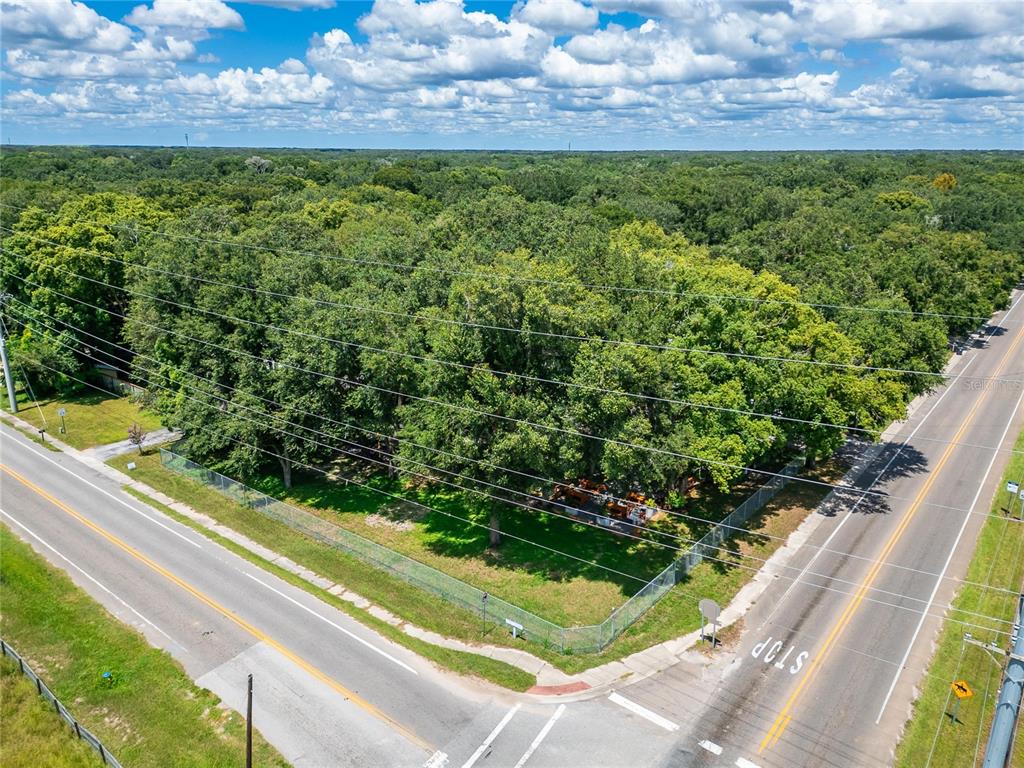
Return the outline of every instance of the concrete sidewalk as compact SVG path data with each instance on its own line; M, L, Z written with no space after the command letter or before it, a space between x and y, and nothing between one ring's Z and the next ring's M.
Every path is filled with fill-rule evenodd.
M106 464L103 458L116 455L118 443L80 451L50 437L51 443L84 464L141 493L264 559L401 630L407 635L438 646L495 659L536 675L538 684L528 692L532 698L543 699L556 696L560 702L597 697L612 688L636 683L680 662L691 663L701 670L728 666L730 657L710 658L694 648L701 640L700 629L622 658L570 675L524 650L500 646L471 644L418 627L339 584L252 540L231 528ZM722 611L719 631L741 619L788 563L824 518L821 514L810 514ZM882 448L880 443L868 448L843 479L843 484L851 484L870 462L870 455ZM8 413L2 413L5 419L31 431L31 425Z
M128 439L117 442L85 449L81 453L98 458L102 461L137 449L137 446ZM178 433L165 428L146 433L141 446L144 449L168 442L176 438Z

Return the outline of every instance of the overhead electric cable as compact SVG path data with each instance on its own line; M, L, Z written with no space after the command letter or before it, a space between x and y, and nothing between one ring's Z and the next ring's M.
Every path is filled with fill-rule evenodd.
M346 478L348 482L389 497L485 529L490 530L490 526L470 520L387 491L351 478ZM289 458L260 447L254 444L241 441L208 428L196 425L201 430L227 439L232 442L252 448L278 460L288 461L293 465L329 476L329 471L298 460ZM603 570L641 582L645 584L650 582L642 578L601 565L597 562L578 557L516 535L502 532L502 535L578 561L593 565ZM928 615L953 621L965 626L1009 636L1008 631L947 617L941 614L928 614ZM864 596L865 601L918 614L923 613L907 606ZM807 584L812 587L848 596L854 593L822 585ZM336 452L348 455L358 460L370 460L365 457L336 447ZM99 387L72 376L67 377L102 391ZM679 594L696 603L699 599L685 592ZM738 564L731 564L754 572L760 570ZM61 373L39 361L40 366L57 373ZM905 595L899 595L904 599L915 599ZM792 577L780 576L792 581ZM997 620L992 617L984 617Z
M428 322L457 327L506 332L521 335L605 344L617 347L627 347L687 354L717 356L733 359L751 360L798 365L807 365L838 370L849 370L940 378L949 377L948 373L850 363L841 363L811 359L684 347L672 344L661 344L560 333L484 323L388 310L377 307L358 305L309 297L303 297L189 275L116 258L93 250L49 240L26 233L21 233L0 225L0 230L25 235L33 240L61 247L74 249L102 259L133 267L216 286L253 292L274 297L305 301L317 305L346 309L408 320ZM121 288L78 274L79 278L106 285L116 289ZM17 254L27 258L32 256Z
M571 382L500 370L485 366L464 363L367 345L355 342L256 323L262 327L270 327L287 332L352 348L428 363L434 363L473 372L480 372L537 383L561 386L609 395L627 397L716 412L730 413L740 415L857 433L875 437L880 430L789 416L779 413L768 413L661 396L605 388L578 382ZM94 282L119 290L125 290L117 286L64 270L72 276ZM229 287L249 290L244 287L231 284L220 284ZM253 321L225 316L251 325ZM983 449L988 447L964 443L959 444ZM998 447L993 450L1019 452L1014 450ZM922 436L921 440L945 442ZM188 277L179 273L167 273L180 277ZM303 298L291 296L294 300ZM158 301L168 301L157 297ZM218 317L226 317L215 312ZM209 312L200 308L198 311ZM7 252L0 248L0 252Z
M284 408L281 404L251 392L217 382L200 375L175 366L102 338L71 324L34 309L17 299L12 299L19 305L26 308L18 318L23 322L37 322L43 327L55 333L61 333L58 329L38 320L34 315L39 314L60 323L70 329L83 334L135 357L150 360L158 365L207 383L220 389L224 389L262 401L278 408ZM518 475L544 484L570 488L570 484L516 470L479 459L474 459L417 443L406 438L399 438L325 416L289 406L290 409L300 414L312 417L322 421L357 430L373 436L403 444L407 444L431 452ZM354 446L378 454L387 454L380 449L323 432L304 425L294 423L280 417L210 393L196 389L224 404L239 407L265 417L281 421L290 426L317 434L330 439L337 439ZM472 482L476 482L526 497L532 501L536 501L536 497L525 491L520 491L462 475L436 466L399 456L400 459ZM654 506L655 510L669 515L693 520L711 525L720 525L736 531L749 532L749 529L738 526L726 525L720 522ZM1005 591L1016 596L1017 592L944 575L943 578L963 584L999 591ZM883 563L883 565L928 576L941 576L939 574L893 563ZM875 561L870 558L808 544L810 547L852 558L869 561L872 565ZM186 386L181 380L173 378L164 373L151 371L144 368L144 372L148 375L155 374L173 384L177 383ZM653 531L680 541L696 545L700 541L661 531ZM746 555L739 551L720 547L727 553L765 563L764 559L751 555ZM567 510L579 511L579 508L551 500L544 500ZM632 503L628 500L609 493L607 498L622 503ZM808 572L809 575L841 581L845 580L814 572ZM767 538L786 542L788 537L781 537L768 534L758 534ZM107 353L113 359L131 367L131 362L115 355ZM146 382L165 390L170 389L154 382L150 379L143 377ZM69 349L77 351L59 339L55 339L56 343ZM128 375L132 375L132 370L117 368ZM626 523L635 528L644 528L641 525ZM571 521L588 524L574 517ZM888 593L900 596L902 593ZM165 329L158 329L168 333Z
M851 493L855 495L876 497L899 501L912 500L875 491L864 490L851 486L830 483L797 476L792 477L769 470L696 457L650 446L641 445L538 423L411 394L313 370L300 366L234 349L168 329L160 329L197 343L250 357L268 365L273 365L333 380L348 386L360 387L382 392L398 397L421 401L452 409L579 437L693 461L774 477L783 477L793 481ZM3 273L20 281L46 290L75 302L103 311L103 308L97 306L4 270ZM156 299L182 308L195 310L239 322L261 326L265 325L162 299ZM963 512L964 510L939 503L925 501L922 505ZM118 289L134 295L139 295L127 289ZM272 326L265 326L279 330L287 330Z
M272 419L283 423L291 427L310 432L327 438L331 440L339 440L356 448L378 454L383 453L380 449L316 430L308 426L294 423L289 421L285 418L252 408L236 401L231 401L219 396L194 387L188 387L216 400L225 406L230 406L239 407L245 410L254 412L259 416ZM520 495L525 497L532 501L536 501L536 497L524 491L519 491L475 478L472 478L422 462L402 457L398 457L402 460L432 470L471 482L475 482L484 485ZM485 497L515 506L536 512L535 508L527 504L519 503L503 497L499 497L457 484L454 484L447 481L441 480L431 475L405 471L409 474L428 480L442 483L460 490L476 493ZM646 539L646 538L626 533L619 534L634 539L639 540L676 551L685 554L686 551L677 547ZM285 434L287 434L300 440L306 440L317 445L333 450L344 450L335 446L323 443L311 438L307 438L291 433L286 430L280 430ZM553 513L549 510L541 510L546 514L550 514L555 517L561 518L573 523L581 523L600 529L600 526L594 525L586 522L575 517L566 517L563 515ZM880 588L872 587L872 591L876 591L902 598L920 602L928 602L923 599L915 598L899 593L886 590ZM802 575L807 575L824 578L830 581L837 581L841 583L845 583L854 584L854 582L825 574L814 572L808 572ZM362 460L368 461L385 467L391 470L391 466L390 462L374 460L362 454L350 454L346 450L345 452L350 455L355 456ZM717 547L730 554L734 554L739 557L754 560L763 563L768 561L752 555L746 555L741 552L729 550L724 547ZM677 540L696 545L700 543L699 541L679 536L668 532L658 531L653 531ZM742 567L757 571L757 569L739 565L739 564L710 555L704 554L705 559L719 562L736 567ZM152 381L153 380L144 376L142 378L146 383L166 391L173 392L177 392L177 390L170 388ZM888 563L883 563L883 565L891 565L894 567L928 575L937 575L920 570ZM156 373L160 376L173 384L178 384L182 386L190 386L180 380L176 380L162 373ZM976 615L986 618L993 618L986 615L964 609L952 609L963 613ZM265 399L247 392L228 386L227 389L263 400ZM567 510L572 510L579 511L578 509L565 504L548 501ZM646 529L643 525L631 523L625 523L635 529ZM110 357L129 366L131 364L115 355L110 355ZM130 370L112 366L118 370L128 375L132 374ZM194 374L187 374L193 377L201 380L210 381ZM245 421L255 423L261 423L244 417L240 417ZM57 339L57 343L65 347L69 346ZM793 566L784 566L792 570L801 570ZM703 520L712 525L717 524L712 520ZM808 582L800 582L813 586L819 586ZM937 606L950 610L951 606ZM57 330L44 324L43 325L51 330ZM171 366L166 366L174 370L181 370ZM323 417L316 417L328 421L332 421ZM748 530L729 526L738 530ZM963 580L957 579L953 580L963 583ZM840 553L848 556L855 557L846 553ZM152 373L144 369L147 374ZM188 399L195 400L194 396ZM985 586L978 583L976 586ZM800 581L799 577L795 580ZM120 346L115 344L112 346ZM279 404L272 403L279 406Z

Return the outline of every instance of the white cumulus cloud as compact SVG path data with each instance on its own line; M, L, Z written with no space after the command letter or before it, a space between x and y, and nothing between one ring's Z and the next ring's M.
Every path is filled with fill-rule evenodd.
M574 0L521 0L513 9L512 16L523 22L539 28L556 35L588 31L598 25L599 15L597 9Z
M204 31L211 29L244 29L244 22L240 14L220 0L189 0L185 3L178 0L154 0L152 6L142 5L136 6L125 18L126 23L148 30L171 29Z
M3 0L2 11L2 23L5 48L26 44L41 47L73 47L78 49L100 52L114 52L122 50L131 44L132 32L128 27L111 21L83 3L70 0Z

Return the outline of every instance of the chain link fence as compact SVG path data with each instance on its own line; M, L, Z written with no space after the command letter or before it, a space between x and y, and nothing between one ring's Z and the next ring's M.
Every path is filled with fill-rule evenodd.
M565 653L601 651L657 602L706 557L713 557L718 548L786 485L804 464L804 457L794 460L719 523L681 557L672 563L615 611L600 625L562 627L447 574L294 506L283 502L194 462L167 449L160 448L161 463L168 469L214 489L231 499L326 545L347 553L370 565L383 570L448 602L480 615L481 619L509 629L514 621L518 632L533 641Z
M42 680L14 649L9 646L4 640L0 639L0 652L3 656L11 658L19 667L19 671L31 680L35 686L39 695L49 704L53 706L54 710L74 731L77 737L89 744L100 756L104 765L122 768L121 764L104 746L101 741L84 726L80 724L72 714L48 688Z

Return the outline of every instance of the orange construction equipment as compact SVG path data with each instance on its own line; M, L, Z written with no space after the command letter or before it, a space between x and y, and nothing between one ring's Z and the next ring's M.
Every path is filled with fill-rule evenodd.
M560 489L561 493L559 495L572 502L581 505L587 504L594 500L597 496L607 490L607 485L585 478L581 478L574 484L567 484L564 488Z

